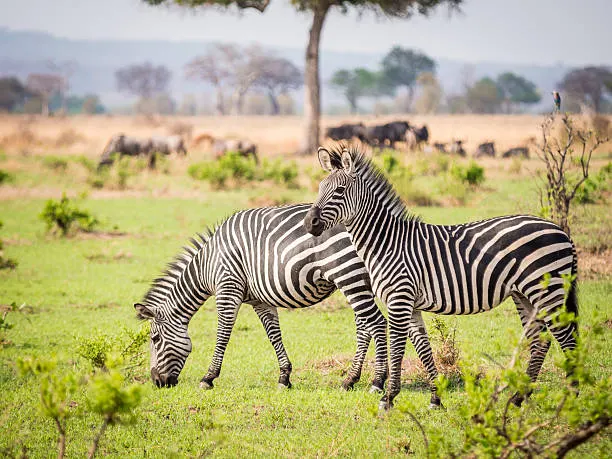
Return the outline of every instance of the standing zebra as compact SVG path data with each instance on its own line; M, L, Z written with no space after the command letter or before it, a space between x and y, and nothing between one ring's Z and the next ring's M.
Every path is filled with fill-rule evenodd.
M290 387L291 365L282 341L277 307L298 308L311 306L328 297L337 289L343 292L355 312L358 348L343 387L348 390L359 380L364 359L372 336L376 346L376 374L371 388L382 391L387 374L386 320L375 303L366 269L351 243L349 235L342 226L336 226L318 237L313 237L305 231L302 223L310 204L260 208L238 212L225 221L213 232L192 241L193 247L189 247L171 263L164 276L156 280L142 302L134 305L140 319L150 319L151 378L158 387L175 385L192 347L188 332L188 325L193 315L210 296L215 295L218 314L217 339L212 363L199 386L212 389L214 379L219 376L223 358L240 305L244 302L252 305L263 325L276 353L280 368L279 385Z
M387 305L390 343L390 370L388 391L381 401L381 408L389 409L400 390L400 374L407 338L412 342L421 361L427 369L432 392L431 406L440 406L434 382L437 374L421 311L443 314L470 314L488 311L511 295L516 304L526 337L530 340L530 358L527 374L535 382L550 344L540 340L540 333L548 327L565 352L576 348L577 325L573 322L563 326L553 324L553 319L563 308L566 296L563 276L571 273L573 277L567 297L567 310L577 315L576 279L577 261L574 245L568 236L556 224L534 217L521 215L500 217L472 223L448 226L426 224L410 214L385 177L358 151L330 151L320 147L319 159L323 168L331 174L321 182L318 198L309 211L304 223L309 233L316 235L337 224L345 224L359 255L363 260L370 274L375 294ZM523 395L516 393L511 400L518 406L523 402ZM542 277L550 275L547 283L541 283Z

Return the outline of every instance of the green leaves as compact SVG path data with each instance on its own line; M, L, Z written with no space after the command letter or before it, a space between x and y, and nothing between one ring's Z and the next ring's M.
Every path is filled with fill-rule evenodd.
M47 224L47 230L59 230L62 237L67 236L76 223L80 230L88 232L93 231L95 227L99 225L98 219L91 215L88 211L78 208L74 202L63 193L62 198L58 201L49 199L39 217Z

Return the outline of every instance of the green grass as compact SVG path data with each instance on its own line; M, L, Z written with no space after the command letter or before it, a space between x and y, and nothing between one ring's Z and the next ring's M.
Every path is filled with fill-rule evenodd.
M380 457L405 454L407 448L420 458L425 452L419 431L409 416L398 409L383 417L376 415L380 396L366 392L374 372L371 363L353 392L344 392L339 387L355 346L354 318L343 297L336 294L322 305L299 311L279 311L283 338L293 363L292 390L277 391L278 370L275 355L254 312L247 305L241 309L224 361L223 370L212 391L201 391L197 384L208 368L214 347L216 320L214 300L209 300L195 316L189 328L194 347L176 388L155 390L148 381L146 365L136 369L146 391L133 424L111 426L101 443L99 454L114 457L193 457L208 454L219 457L307 457L330 456ZM9 343L0 348L0 450L5 456L25 446L30 457L47 457L55 455L56 435L52 421L40 415L37 380L17 375L17 358L56 356L63 371L87 370L89 364L77 355L77 339L99 333L120 334L122 327L139 328L132 305L142 297L151 282L191 235L238 209L249 207L252 199L263 193L278 195L278 188L216 192L201 188L198 197L132 197L85 199L81 205L102 221L102 230L126 233L121 235L80 235L65 240L46 235L44 224L39 218L45 199L22 198L0 201L0 214L4 224L0 236L6 242L4 253L20 263L15 271L0 271L0 304L28 304L27 313L9 312L6 318L15 327L3 333ZM509 301L490 313L447 320L457 326L461 360L482 367L488 374L497 371L485 355L506 363L522 330L514 307ZM446 224L462 222L507 213L534 211L535 190L529 180L516 178L496 182L486 181L465 207L419 207L412 209L428 222ZM464 403L464 389L454 387L444 400L446 411L428 411L429 393L406 381L397 402L400 406L410 404L428 432L444 432L449 441L460 445L466 420L460 417L457 407ZM608 279L580 283L580 323L584 332L612 317L612 280ZM69 457L84 457L100 420L87 410L85 391L74 395L67 435ZM598 378L611 377L610 324L597 339L601 346L586 363ZM540 384L552 386L562 384L563 376L553 362L563 355L555 344L545 363ZM603 436L573 452L573 457L605 457L612 446L609 436ZM64 186L69 179L52 171L47 179L29 172L17 173L17 184L30 187L38 178L51 187ZM182 191L195 185L187 176L181 178L152 174L154 184L169 184ZM314 197L313 191L283 191L294 201L308 201ZM415 183L425 188L435 185L436 177L416 178ZM606 206L592 206L591 211L604 216ZM406 358L417 358L409 344ZM81 167L70 162L68 171Z

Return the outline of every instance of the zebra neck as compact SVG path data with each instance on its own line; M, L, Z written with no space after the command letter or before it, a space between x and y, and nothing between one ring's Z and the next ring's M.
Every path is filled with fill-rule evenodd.
M211 295L210 285L208 273L210 265L210 247L206 246L197 253L185 267L175 284L169 293L168 297L167 306L169 314L184 323L188 323L201 306Z
M394 215L381 205L375 205L370 208L363 208L346 227L351 236L352 241L358 253L370 271L386 262L395 251L401 251L405 236L408 232L411 222L402 217Z

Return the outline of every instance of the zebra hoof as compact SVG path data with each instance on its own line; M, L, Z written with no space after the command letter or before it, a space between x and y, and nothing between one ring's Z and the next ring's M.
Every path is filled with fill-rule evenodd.
M214 388L212 381L208 381L202 380L200 383L200 388L204 390L210 390Z
M386 413L390 411L393 406L393 404L392 402L388 402L383 400L379 402L379 413Z
M288 385L287 385L280 383L278 383L278 390L280 390L282 391L290 389L292 386L290 382Z
M442 404L442 403L437 404L432 402L431 401L428 408L431 410L445 410L445 408Z
M384 391L384 389L375 385L372 385L369 390L369 393L373 394L376 393L383 393Z
M354 383L352 382L346 382L346 381L342 383L341 388L346 391L352 391L354 388Z

